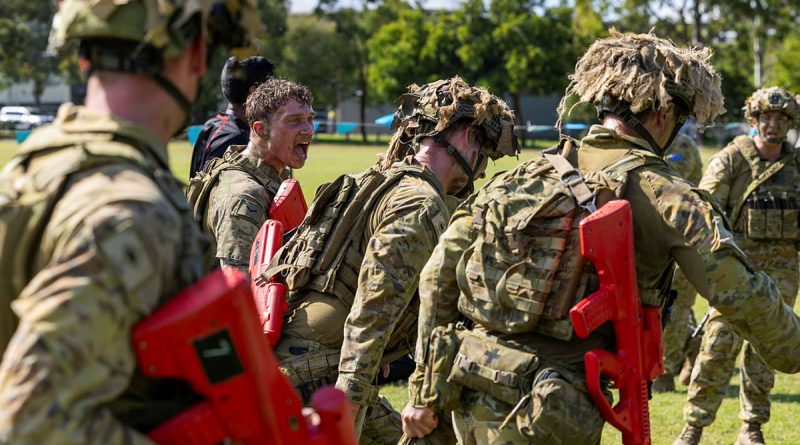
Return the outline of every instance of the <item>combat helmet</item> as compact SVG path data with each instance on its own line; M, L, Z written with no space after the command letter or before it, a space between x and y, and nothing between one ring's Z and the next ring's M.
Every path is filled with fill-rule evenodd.
M796 122L800 113L800 107L795 96L783 88L778 86L757 89L750 97L746 99L743 108L745 118L750 119L755 119L762 113L773 111L781 112L791 119L791 121Z
M456 75L455 78L440 80L420 86L413 84L399 99L399 105L395 113L392 127L395 131L391 141L385 165L408 153L418 151L420 141L427 137L433 137L437 144L446 147L448 152L458 163L469 177L467 185L458 195L472 192L475 173L464 158L446 139L442 133L455 124L463 122L482 131L481 151L476 166L481 165L484 156L495 160L505 156L516 156L520 150L517 138L514 133L514 115L506 103L483 88L469 85Z
M612 28L609 37L596 41L579 60L558 110L562 117L567 97L576 95L579 103L590 103L596 105L600 119L609 114L616 115L641 135L659 155L663 155L665 149L672 142L686 117L693 116L701 127L710 125L718 115L724 112L724 99L720 89L721 77L708 62L712 54L709 49L679 48L670 41L658 37L653 34L623 34ZM639 114L651 110L662 110L672 102L679 107L679 118L672 135L663 147L658 145L639 119Z
M182 106L189 118L191 102L169 81L159 74L165 59L179 55L200 33L204 33L210 49L218 45L230 48L237 55L244 56L254 52L254 39L263 29L254 0L61 0L54 18L49 43L49 51L60 51L72 42L78 42L81 57L88 65L89 70L120 71L150 75Z

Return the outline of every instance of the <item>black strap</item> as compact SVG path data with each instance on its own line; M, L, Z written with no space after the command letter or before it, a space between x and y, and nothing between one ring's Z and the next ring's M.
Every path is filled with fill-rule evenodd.
M456 194L459 196L463 196L471 194L474 189L474 177L475 173L466 160L457 149L441 134L437 134L434 136L434 140L437 144L446 148L447 153L453 157L461 167L468 177L468 183ZM478 163L476 167L482 162L481 156L479 153Z

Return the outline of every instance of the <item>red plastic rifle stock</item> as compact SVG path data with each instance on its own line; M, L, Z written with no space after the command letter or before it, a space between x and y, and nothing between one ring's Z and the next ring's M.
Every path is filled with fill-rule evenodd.
M204 396L205 400L175 416L149 433L151 439L162 445L216 445L228 439L248 445L280 444L355 445L356 441L344 393L333 388L319 390L314 397L314 406L318 412L304 415L302 402L278 367L278 363L261 332L252 297L245 276L236 270L217 270L187 289L134 327L132 338L140 369L147 376L157 378L179 378L189 382L194 391Z
M294 179L288 179L282 183L270 208L270 219L263 224L254 241L251 252L249 271L253 280L251 284L253 294L264 333L269 341L270 346L274 346L280 338L284 314L288 308L285 297L287 290L286 285L277 281L274 277L269 277L266 283L258 279L268 267L275 254L282 245L284 232L296 228L302 221L307 210L307 206L298 181Z
M636 275L631 212L630 204L623 199L610 202L580 222L581 250L584 257L593 262L600 281L600 289L582 300L569 311L577 336L584 338L607 321L611 321L616 339L616 353L604 350L591 350L584 357L588 392L606 421L622 432L624 445L647 445L651 444L648 399L648 384L663 372L660 307L643 307L640 302ZM609 377L619 392L619 402L612 407L602 393L601 376Z

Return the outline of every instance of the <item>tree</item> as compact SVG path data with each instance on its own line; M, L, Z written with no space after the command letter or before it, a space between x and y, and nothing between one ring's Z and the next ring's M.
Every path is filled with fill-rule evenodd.
M770 84L779 85L784 87L796 94L800 94L800 30L796 30L786 35L781 43L780 48L776 53L776 58L769 77Z
M51 0L3 0L0 4L0 74L9 81L14 82L29 80L33 82L33 93L35 104L39 105L41 96L48 83L49 77L57 71L57 58L45 54L51 25L51 20L56 8Z

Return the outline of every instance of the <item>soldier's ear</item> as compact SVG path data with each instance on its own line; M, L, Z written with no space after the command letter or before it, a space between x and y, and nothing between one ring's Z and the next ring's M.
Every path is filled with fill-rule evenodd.
M252 131L259 137L264 139L268 138L269 134L269 128L260 120L256 120L252 125Z

